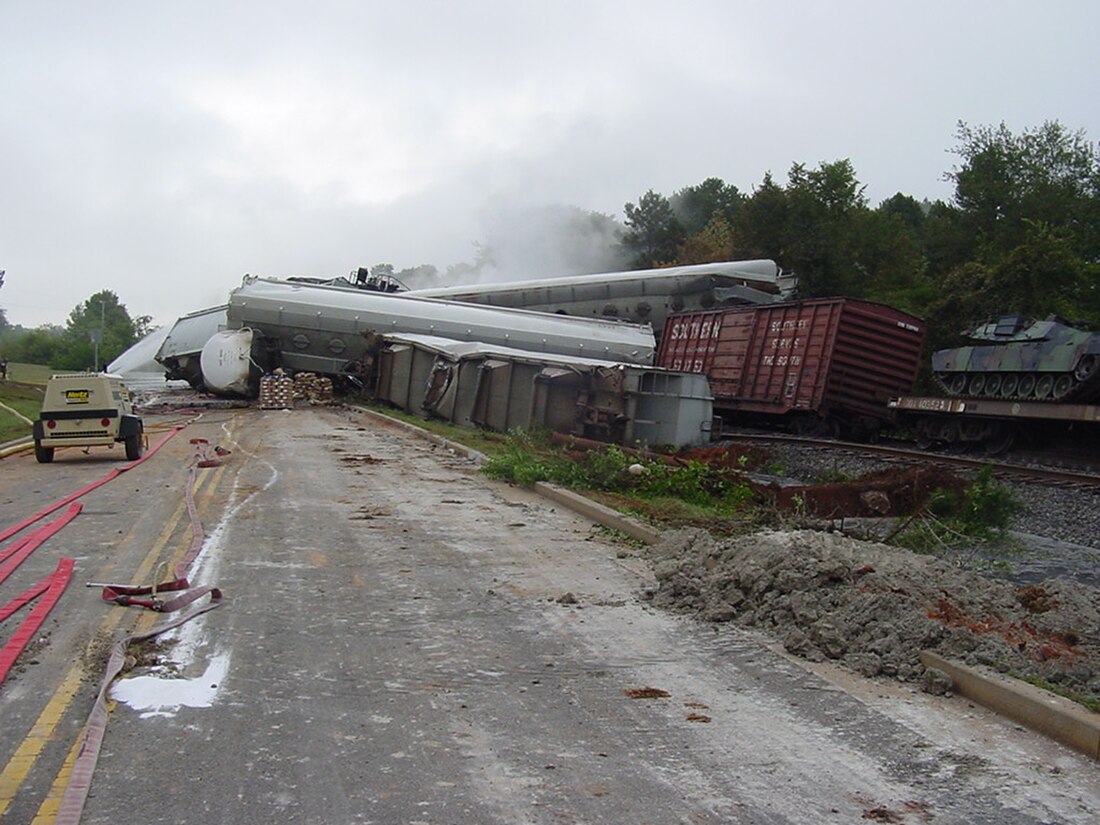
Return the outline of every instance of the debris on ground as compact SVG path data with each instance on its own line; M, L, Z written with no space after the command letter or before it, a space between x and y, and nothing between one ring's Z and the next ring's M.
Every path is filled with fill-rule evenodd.
M770 496L777 508L790 511L799 511L811 516L826 519L865 517L889 517L913 514L925 508L933 494L940 491L961 497L970 483L957 475L929 465L919 465L910 467L882 469L865 475L855 480L813 485L781 486L777 484L755 486L756 491Z
M647 548L658 585L646 595L658 606L689 612L703 619L759 629L777 638L790 653L815 661L832 659L866 676L922 682L937 692L934 674L928 678L918 656L923 649L972 665L984 666L1028 680L1045 683L1085 701L1100 702L1100 590L1058 579L1023 587L968 571L936 558L837 534L803 530L790 532L768 531L721 540L700 529L686 529L669 532L661 542Z
M647 699L668 698L672 695L667 691L663 689L648 686L640 688L633 688L622 691L628 698L637 699Z

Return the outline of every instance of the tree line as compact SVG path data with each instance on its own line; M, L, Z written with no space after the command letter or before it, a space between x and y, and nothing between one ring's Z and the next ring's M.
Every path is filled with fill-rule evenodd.
M10 361L46 365L54 369L77 371L102 368L151 331L151 316L132 317L113 291L101 290L73 308L64 327L50 324L30 329L17 325L10 325L0 310L0 355Z

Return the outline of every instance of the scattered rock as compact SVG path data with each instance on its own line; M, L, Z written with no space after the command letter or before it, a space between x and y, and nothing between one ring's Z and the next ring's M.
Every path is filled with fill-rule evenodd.
M939 669L930 667L925 670L922 680L922 689L926 692L933 695L949 695L953 688L953 682L949 675Z

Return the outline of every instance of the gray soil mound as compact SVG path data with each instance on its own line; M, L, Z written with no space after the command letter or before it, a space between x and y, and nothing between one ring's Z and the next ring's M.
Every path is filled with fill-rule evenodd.
M655 604L692 613L703 619L757 628L778 639L790 653L812 660L833 659L862 674L925 682L926 689L943 689L919 661L919 652L926 649L971 665L982 665L1023 678L1042 680L1086 699L1100 700L1100 591L1060 579L1022 587L957 568L947 562L892 547L816 531L768 532L720 540L701 530L679 530L648 550L659 586L649 594Z

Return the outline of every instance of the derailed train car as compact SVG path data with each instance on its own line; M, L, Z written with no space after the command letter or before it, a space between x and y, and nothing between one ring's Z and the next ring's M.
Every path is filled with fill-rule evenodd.
M543 427L553 431L613 443L680 447L697 446L709 441L713 414L712 400L705 376L645 366L526 351L474 342L459 342L436 337L394 334L382 337L374 396L412 414L442 419L457 425L502 431Z
M205 387L201 366L201 354L204 347L213 336L227 327L227 306L221 305L188 314L179 318L168 332L154 357L165 370L167 380L183 380L198 388Z
M716 412L727 420L784 424L803 434L846 435L869 438L890 421L889 399L912 391L921 359L925 327L920 319L882 304L847 298L825 298L747 307L733 307L669 315L656 361L662 368L702 373L709 379Z
M370 376L378 336L394 333L433 335L457 341L477 342L532 351L650 365L656 348L652 329L648 325L562 316L524 310L481 306L372 291L246 277L241 287L231 293L226 314L229 329L252 332L247 357L230 352L237 342L213 337L207 347L219 349L204 360L221 365L236 363L243 369L251 368L250 380L255 386L261 370L278 366L292 372L308 371L361 382ZM227 374L222 381L240 379ZM211 386L215 392L226 387Z
M669 267L665 268L567 276L502 283L470 284L414 290L408 294L492 306L522 308L557 314L601 318L616 318L637 323L650 323L659 334L669 313L724 305L769 303L788 299L796 284L795 276L784 273L773 260L761 259Z

